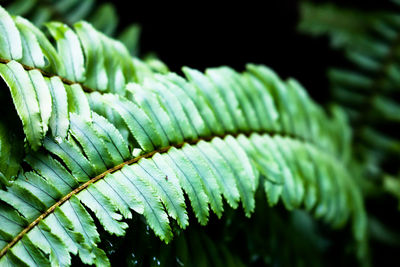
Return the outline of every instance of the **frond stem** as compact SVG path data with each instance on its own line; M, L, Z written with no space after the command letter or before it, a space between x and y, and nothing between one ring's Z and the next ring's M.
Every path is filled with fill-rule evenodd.
M152 151L138 156L113 167L84 183L63 197L55 203L44 212L27 226L11 241L0 251L0 258L5 255L8 251L10 249L20 240L33 228L37 225L57 208L69 200L72 196L77 194L85 189L90 185L100 180L106 176L106 175L122 169L124 166L133 164L144 158L148 158L152 157L155 153L165 153L173 147L176 148L180 148L187 144L194 145L201 141L211 141L214 137L224 138L229 135L233 136L235 138L242 134L248 137L254 133L264 134L268 134L272 136L279 135L298 139L304 142L303 138L287 134L276 133L272 133L264 131L251 131L253 132L243 133L241 132L233 134L215 135L208 137L199 138L194 140L184 142L179 144L175 144Z
M54 77L58 77L64 84L71 85L76 84L80 85L85 92L90 93L95 91L97 91L93 89L86 86L79 82L72 81L68 79L55 74L49 73L41 69L23 64L19 62L19 64L21 64L25 70L29 71L30 70L38 70L44 76L49 78ZM0 58L0 63L5 64L9 63L11 60Z

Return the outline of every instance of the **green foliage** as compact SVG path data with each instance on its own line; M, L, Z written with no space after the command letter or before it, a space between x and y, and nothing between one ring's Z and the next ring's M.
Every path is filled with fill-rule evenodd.
M366 175L380 181L388 175L396 176L400 174L399 165L394 163L400 156L400 145L398 137L400 106L399 100L400 50L400 20L398 4L393 4L393 10L359 11L348 8L339 7L332 4L315 5L305 1L302 5L302 18L299 27L300 31L317 36L322 35L328 35L334 48L343 50L349 62L349 66L345 68L331 68L328 74L331 86L331 91L335 101L341 105L349 115L355 130L356 151L358 158L362 161L366 171Z
M0 184L8 184L10 177L15 177L18 173L20 167L19 165L22 159L23 149L22 143L15 134L7 130L6 126L2 122L0 125Z
M353 7L339 6L332 4L313 4L309 2L303 2L301 6L302 16L299 28L301 32L316 36L327 35L333 48L338 49L343 52L348 64L344 66L331 68L328 73L333 101L341 105L349 116L354 134L354 152L359 175L359 183L369 204L368 213L370 244L376 251L371 250L374 258L379 262L384 260L393 261L383 256L383 251L395 251L399 250L397 223L391 225L398 217L398 211L389 209L387 205L393 202L393 196L400 200L400 170L399 166L400 150L399 132L400 96L400 30L399 1L387 1L392 3L388 9L357 10ZM379 212L383 206L386 210L383 214Z
M78 256L83 263L102 266L111 264L102 246L105 234L119 237L125 235L131 219L139 215L160 239L168 243L196 221L205 226L213 215L220 218L241 205L247 218L256 210L256 192L262 190L270 207L280 205L289 211L303 209L334 228L342 227L351 220L355 242L359 243L359 257L366 257L366 216L361 192L351 173L351 133L345 114L335 106L328 113L313 101L296 80L282 81L271 69L249 63L241 74L228 67L210 68L203 73L187 67L183 68L185 78L171 72L160 62L151 59L145 62L131 56L123 44L97 31L87 22L77 22L71 27L59 22L46 23L48 35L21 17L13 17L0 7L0 74L9 90L22 127L1 134L1 151L14 151L1 161L0 222L0 265L67 266L71 264L71 254ZM19 138L18 129L25 135L25 151L2 145L12 138ZM233 258L226 247L207 245L212 254L217 250L230 262ZM190 247L201 247L200 243L212 243L206 236L190 240ZM194 231L189 235L199 236L199 232Z
M5 6L9 13L16 16L22 16L30 20L32 23L41 28L49 21L55 20L70 25L82 20L87 20L98 30L109 36L115 37L125 44L132 55L137 55L139 51L139 46L138 42L140 33L140 27L135 24L130 25L120 32L116 31L119 25L119 18L117 12L111 3L103 3L99 5L97 0L37 0L19 0L15 1L3 1L1 5Z

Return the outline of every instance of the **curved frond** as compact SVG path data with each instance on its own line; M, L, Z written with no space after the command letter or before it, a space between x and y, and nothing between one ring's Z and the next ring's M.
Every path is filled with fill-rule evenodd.
M364 164L369 177L381 179L389 174L396 176L400 171L396 160L400 155L400 144L398 139L400 116L399 90L400 80L400 20L398 3L393 3L393 10L359 11L330 4L316 5L304 2L302 6L302 19L299 26L300 30L306 33L318 36L323 34L329 36L333 47L343 50L350 65L346 68L335 67L330 69L328 75L336 102L340 104L348 114L355 129L356 150Z
M105 252L99 247L100 237L96 221L110 234L123 237L128 226L125 219L132 218L132 211L141 214L155 234L168 243L174 237L173 220L181 229L188 226L188 204L201 225L206 225L212 212L221 217L225 209L224 200L234 209L241 205L247 217L255 211L255 191L262 186L271 207L281 201L287 210L303 208L335 227L342 226L351 218L354 226L354 234L357 241L364 242L366 228L364 208L360 192L348 171L350 133L344 114L338 109L333 109L331 117L309 97L295 80L283 81L268 67L249 64L245 72L239 73L227 67L207 69L205 73L184 67L185 78L172 73L156 75L149 66L130 57L123 45L97 32L86 21L75 24L74 31L59 23L53 23L48 26L57 43L57 50L53 47L42 54L48 64L42 69L37 66L28 66L20 60L28 52L21 46L21 54L1 51L0 73L8 84L30 146L25 159L27 166L14 181L0 192L0 265L48 265L69 266L72 254L78 255L84 264L109 265ZM12 31L0 37L2 44L25 39L16 28L9 27ZM41 49L50 43L37 29L32 31ZM0 23L14 24L14 20L1 8ZM46 133L47 119L50 133Z
M0 7L0 22L3 26L2 35L0 39L0 73L10 89L14 104L22 122L28 143L33 150L37 150L41 145L49 127L55 137L64 138L68 129L68 112L75 109L74 105L82 106L86 103L75 103L76 97L82 95L82 91L99 91L125 94L125 83L136 81L134 63L125 47L120 43L109 38L95 30L92 26L85 22L79 22L74 25L74 30L63 24L54 22L46 24L57 45L57 50L42 32L28 21L19 17L12 18L4 9Z

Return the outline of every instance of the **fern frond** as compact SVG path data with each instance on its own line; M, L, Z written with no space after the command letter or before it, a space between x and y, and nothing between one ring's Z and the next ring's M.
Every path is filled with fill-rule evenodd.
M112 3L102 3L99 5L96 0L86 0L82 1L70 0L45 1L41 0L18 0L16 1L3 1L2 5L14 16L22 16L28 19L39 28L42 28L47 22L55 20L71 25L81 20L85 20L89 22L99 31L109 36L119 39L128 49L132 55L138 55L139 51L139 44L140 27L135 24L130 25L122 30L122 32L116 31L119 24L119 20L117 11Z
M335 142L342 140L343 136L331 137L332 132L325 132L324 124L329 130L338 124L320 112L321 119L317 125L319 138L313 139L311 135L301 131L293 134L293 124L284 132L275 132L270 128L254 130L250 128L241 129L236 126L232 128L209 129L208 135L202 128L195 128L198 133L197 139L186 140L179 137L178 130L166 131L180 126L173 114L185 108L176 102L172 114L162 107L168 105L168 99L160 99L156 88L163 89L161 85L150 91L136 85L130 100L108 94L96 96L121 116L130 133L130 138L135 139L143 153L137 157L130 156L128 142L114 143L109 140L124 140L117 127L99 115L93 115L95 123L86 117L70 114L70 136L60 143L48 136L44 141L44 147L53 154L53 158L34 153L26 159L37 174L31 171L22 175L0 195L0 199L17 209L29 223L26 227L15 226L18 230L3 229L8 243L1 252L3 259L13 260L9 253L25 260L20 253L30 253L30 247L24 246L25 238L30 238L33 244L41 244L33 232L39 231L41 224L48 225L54 240L50 242L51 251L39 245L40 250L50 254L50 260L69 265L69 259L66 253L79 246L74 239L68 239L75 245L70 248L64 244L58 243L62 250L51 244L64 237L48 222L58 210L71 220L67 227L76 235L82 234L87 246L94 249L78 253L82 261L91 264L104 255L96 246L99 240L91 216L85 210L81 202L92 211L106 230L112 234L123 235L127 226L121 219L130 216L130 209L143 214L149 225L159 237L167 242L171 241L172 233L168 216L176 220L182 228L188 226L183 191L187 194L195 214L201 224L206 224L209 216L209 207L220 217L223 211L223 196L234 209L240 200L248 217L255 208L254 194L262 176L266 178L262 183L269 201L274 206L281 198L287 209L300 208L305 202L307 210L314 210L315 215L337 226L342 225L350 216L354 216L357 239L363 240L364 218L360 194L348 174L340 152L332 150ZM194 85L175 75L160 77L166 87L174 81L194 90L192 97L187 96L198 111L199 117L206 126L205 115L226 114L231 120L245 118L245 110L236 106L236 115L219 107L214 103L228 103L221 98L217 101L211 94L206 97L208 90L204 86L216 86L211 82ZM259 81L260 95L267 95L272 88L248 72L244 75L236 74L243 81L250 76ZM250 65L249 70L268 80L266 68ZM293 90L293 97L301 96L309 107L315 106L306 95ZM293 122L290 111L282 107L280 112ZM103 134L98 133L95 124L103 124ZM291 90L282 83L280 88L282 94ZM299 117L296 122L296 127L306 122ZM227 189L224 185L224 179L231 179ZM253 99L262 105L264 97ZM200 72L195 73L202 79L207 79ZM269 97L278 106L280 100ZM85 236L88 226L92 234ZM57 259L52 259L53 254L60 255ZM247 87L240 87L242 94ZM62 167L59 160L69 169ZM187 129L180 127L184 134ZM227 178L220 173L228 173ZM58 229L66 227L58 224ZM56 188L52 184L62 185ZM8 212L3 216L10 216Z
M330 68L328 75L331 83L332 93L336 100L347 112L355 129L356 151L367 170L368 176L382 180L387 173L395 175L400 171L393 159L399 158L400 154L398 136L400 104L398 100L399 96L400 53L400 17L398 13L399 4L393 4L393 10L382 10L366 12L343 8L332 4L318 5L305 2L302 5L302 18L299 29L303 32L318 36L324 34L329 36L334 47L343 50L350 64L346 69L340 68Z
M121 236L127 226L118 212L124 214L131 209L142 212L151 228L163 239L168 242L172 237L167 214L183 227L188 223L182 194L179 183L188 195L195 213L200 223L205 224L209 213L207 203L218 216L223 209L221 199L222 190L215 181L218 178L208 160L216 162L222 158L229 167L224 171L232 171L235 178L235 186L239 192L247 216L254 210L254 191L258 178L254 172L254 158L249 158L238 142L251 142L263 149L270 149L270 145L290 147L284 154L280 154L279 173L284 180L278 184L270 181L267 175L263 185L271 205L281 198L288 209L300 207L306 197L315 200L308 203L308 209L315 211L315 215L335 225L342 225L351 214L356 215L358 238L362 238L362 208L357 189L342 167L329 156L313 147L289 138L276 137L272 138L267 135L254 134L250 137L241 135L236 138L228 135L225 139L213 138L211 145L218 143L225 150L218 150L217 159L212 154L202 155L200 151L200 143L193 145L184 145L182 149L171 148L165 153L148 153L111 169L114 173L104 172L96 176L95 165L89 165L89 161L68 141L58 145L49 139L45 146L61 158L73 174L55 176L56 169L52 169L52 177L45 175L45 166L54 165L56 160L42 157L43 163L33 161L33 166L43 166L35 170L50 181L58 179L57 184L61 184L63 177L78 177L86 182L73 190L64 185L68 194L61 198L55 187L51 187L49 182L31 172L25 173L25 177L20 177L0 195L1 199L15 207L31 224L25 228L31 233L42 222L54 229L49 222L54 212L59 209L71 220L72 210L68 211L69 205L75 205L74 209L81 209L82 213L76 219L76 224L83 220L92 225L90 215L83 213L83 207L79 208L80 203L75 197L92 210L103 226L109 232ZM318 162L319 166L310 171L310 166L295 158L299 151L307 152L310 162ZM13 238L11 253L18 253L16 248L25 231L20 227L17 239ZM84 234L80 229L87 231L88 225L75 225L71 222L68 226L77 234ZM84 243L92 246L99 242L87 235ZM159 162L166 162L171 170L158 168ZM262 165L256 172L268 173ZM243 164L243 159L247 159L249 164L247 168ZM241 158L232 153L232 145ZM10 227L3 231L11 235ZM44 192L55 194L47 197ZM214 179L214 187L209 183ZM307 178L304 174L308 167ZM232 155L237 159L232 162ZM53 230L54 235L61 235ZM63 168L58 164L59 171ZM300 159L308 163L307 159ZM96 257L93 250L92 257ZM80 255L83 262L84 257ZM166 208L165 212L162 203Z
M126 83L135 81L135 68L133 62L126 49L123 45L106 37L93 29L89 24L82 22L75 24L75 32L65 25L53 22L46 25L57 44L57 51L42 32L25 19L19 17L13 18L1 7L2 38L0 40L0 74L8 85L17 111L21 119L28 143L34 151L40 147L49 126L54 136L64 139L69 126L67 110L73 111L86 103L72 103L76 100L85 101L82 97L82 89L88 91L97 90L124 94ZM30 70L27 74L24 70ZM67 102L71 102L69 108Z
M310 98L295 80L284 82L268 67L249 64L245 73L238 73L227 67L209 69L204 73L184 67L185 78L172 74L156 74L145 63L132 59L121 44L95 31L87 22L76 23L74 31L61 24L48 24L58 44L51 54L57 60L47 60L46 70L18 63L26 51L20 46L22 54L2 52L0 70L2 76L9 86L29 143L33 149L28 151L25 160L29 166L19 173L17 179L0 191L0 265L49 265L68 266L71 262L71 254L78 254L84 264L109 265L105 252L99 247L100 237L95 221L99 222L108 233L123 237L128 226L124 219L132 217L132 211L142 214L154 233L167 243L173 238L172 221L176 221L181 229L189 224L186 203L190 204L199 224L206 225L211 211L221 218L224 211L224 199L235 210L241 204L246 216L250 217L255 208L255 192L261 184L271 207L281 200L287 209L303 208L335 227L344 225L352 217L355 239L360 242L365 241L365 214L361 195L348 170L350 132L344 114L335 108L330 116ZM17 28L8 27L13 31L0 36L3 45L22 38ZM1 8L0 23L13 25L13 19ZM40 44L51 44L36 28L33 32ZM51 133L46 133L44 120L48 115ZM51 111L39 102L52 100ZM63 67L59 70L52 62L60 62ZM138 73L135 68L134 62L139 62Z

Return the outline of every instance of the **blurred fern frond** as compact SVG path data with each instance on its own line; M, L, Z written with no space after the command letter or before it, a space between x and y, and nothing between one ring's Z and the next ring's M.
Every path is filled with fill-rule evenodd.
M320 4L314 4L310 2L303 2L301 6L301 20L299 26L301 32L316 36L327 35L331 41L332 47L343 51L348 61L346 66L331 68L328 73L333 99L345 109L350 117L354 129L355 151L359 159L363 162L368 177L381 184L386 174L398 175L400 171L399 159L400 155L400 130L400 7L394 0L389 10L357 10L353 8L340 7L332 3Z

